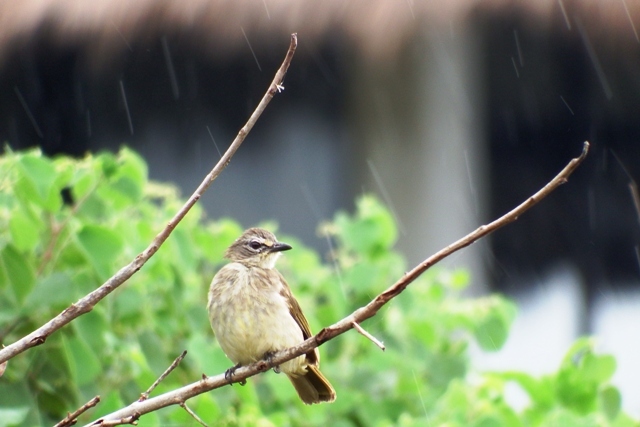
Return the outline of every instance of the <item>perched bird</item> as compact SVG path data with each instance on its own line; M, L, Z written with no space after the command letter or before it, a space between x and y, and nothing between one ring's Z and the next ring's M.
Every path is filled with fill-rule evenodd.
M275 264L282 252L291 249L290 245L278 241L273 233L260 228L249 228L226 250L225 257L230 260L213 278L208 295L208 309L211 326L223 351L237 367L249 364L269 357L272 353L298 344L312 336L309 325L299 305L282 275L275 268ZM302 401L307 404L335 401L336 394L331 385L319 370L319 355L318 348L284 363L274 370L284 372L292 383Z

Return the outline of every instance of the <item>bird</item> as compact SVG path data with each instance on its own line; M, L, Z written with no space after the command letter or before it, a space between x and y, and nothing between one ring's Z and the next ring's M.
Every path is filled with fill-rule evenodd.
M229 378L237 368L261 360L269 360L273 353L297 345L313 335L300 306L283 276L275 267L276 262L283 252L292 249L290 245L278 241L273 232L260 228L248 228L229 246L224 255L230 261L216 273L209 288L207 308L212 329L222 350L235 365L226 374ZM315 348L309 352L275 367L273 371L285 373L302 401L306 404L333 402L337 396L335 390L319 369L319 350Z

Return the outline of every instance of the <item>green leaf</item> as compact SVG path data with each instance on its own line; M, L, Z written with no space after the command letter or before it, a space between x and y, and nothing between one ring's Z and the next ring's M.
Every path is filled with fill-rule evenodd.
M191 271L195 270L197 262L196 255L191 237L185 229L176 229L169 238L174 254L173 260L179 268L184 268Z
M114 273L115 261L122 251L124 243L121 237L106 227L95 225L87 225L82 228L78 234L78 240L99 276L101 280L105 280Z
M366 194L357 200L357 211L353 218L344 213L337 214L334 221L339 231L339 236L345 246L350 249L361 254L374 257L380 255L384 251L390 249L395 242L397 237L397 230L392 216L388 210L374 197Z
M123 147L118 154L118 160L120 164L118 172L121 176L126 177L133 181L140 188L142 188L146 182L148 174L148 168L143 158L135 152L127 147Z
M40 241L42 228L40 224L33 220L27 213L22 210L14 209L9 220L9 229L13 243L19 251L24 252L33 251Z
M563 409L559 409L552 412L545 420L544 426L555 427L599 427L599 423L592 417L582 417Z
M164 343L157 334L150 331L144 331L139 336L140 345L149 366L158 376L168 367L168 358L164 347ZM178 356L180 352L176 352L173 358Z
M63 345L68 361L71 374L75 383L80 386L89 384L94 381L101 372L101 365L99 359L88 344L83 340L75 336L68 337L63 335L62 340Z
M110 178L118 172L118 162L116 157L113 153L107 152L103 152L95 156L95 163L101 172L105 177Z
M81 169L76 172L76 176L72 185L72 193L76 201L80 200L87 196L91 191L95 189L96 184L100 178L94 174L92 174L90 170L85 169Z
M613 376L616 367L615 358L606 355L602 356L593 354L593 341L589 339L580 339L573 345L564 359L560 370L557 376L557 383L558 397L565 405L582 414L587 414L596 408L599 387Z
M481 417L471 424L474 427L503 427L503 424L500 419L495 416L491 415L486 415L482 417Z
M480 319L475 328L474 333L479 344L484 351L497 351L503 346L508 337L509 330L515 316L516 310L514 305L499 297L487 297L479 300L481 314Z
M128 200L125 201L129 203L138 201L141 199L143 190L139 183L132 179L128 177L120 177L110 185L113 189L122 195L126 196Z
M619 413L615 420L611 425L613 427L638 427L640 424L637 420L635 420L627 414L623 413Z
M513 371L491 374L501 378L507 381L513 381L522 387L526 392L534 405L546 408L553 406L554 399L553 384L544 379L537 379L530 375L524 372Z
M586 354L582 363L582 372L585 380L591 381L597 384L601 384L611 379L616 369L616 361L614 357L610 355L604 355Z
M124 289L120 288L114 298L114 317L120 322L138 322L144 314L145 302L141 293L138 289L131 287L125 287Z
M486 316L477 326L475 330L475 336L481 348L486 351L498 351L504 344L508 336L509 324L506 322L499 316Z
M58 209L61 205L61 198L59 194L54 194L55 191L54 184L56 180L56 172L54 167L50 161L42 157L34 152L21 156L18 162L18 166L21 173L21 179L18 181L16 190L19 190L23 200L29 200L50 211Z
M622 399L619 391L616 387L608 386L599 391L598 401L598 405L600 409L605 415L609 421L615 420L618 416L620 412L621 408L621 401Z
M23 421L24 422L29 412L29 408L27 407L4 408L0 407L0 427L10 427L23 425Z
M100 192L104 195L109 196L110 201L120 208L128 207L132 202L136 202L140 200L144 192L144 186L147 181L147 167L142 158L131 150L127 148L122 148L118 154L117 163L114 164L113 159L110 155L104 154L100 158L103 162L103 170L105 174L109 179L109 185L100 189Z
M74 320L72 324L80 339L87 343L91 349L95 349L102 352L106 349L107 345L105 338L110 332L111 328L107 320L100 310L95 309Z
M457 291L461 291L467 288L471 282L471 276L469 271L465 269L458 269L451 272L450 284L451 288Z
M24 305L26 310L40 310L44 308L62 308L72 303L78 295L74 287L71 279L67 274L60 272L37 280L36 285L30 293L26 300Z
M198 334L191 337L186 346L189 358L195 361L197 367L196 371L204 373L207 375L215 375L224 372L234 364L227 358L215 339L212 332L205 334Z
M195 235L195 241L200 248L206 259L214 263L219 263L223 260L223 256L226 249L243 231L240 225L234 220L226 218L210 223L205 227L197 227Z
M0 268L4 270L3 273L7 277L14 296L18 302L22 304L33 288L35 281L35 271L27 258L15 249L14 245L7 245L0 253Z

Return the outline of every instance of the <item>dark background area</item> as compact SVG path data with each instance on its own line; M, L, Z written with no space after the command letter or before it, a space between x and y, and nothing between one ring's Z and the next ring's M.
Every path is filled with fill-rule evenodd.
M592 142L591 154L567 185L511 226L491 236L491 253L485 257L491 283L497 289L513 293L529 278L539 276L555 264L569 262L579 270L590 307L596 294L612 287L636 288L640 269L638 260L639 222L628 185L639 175L640 45L632 36L623 40L603 37L601 29L583 26L577 18L570 27L559 13L546 20L532 22L527 12L506 13L478 13L469 21L475 37L480 38L485 72L480 81L484 94L486 133L477 140L487 141L489 157L488 215L494 219L522 201L557 173L569 159L578 155L584 140ZM0 75L0 139L16 149L38 146L49 155L66 153L78 156L127 144L149 160L151 178L176 182L188 195L224 150L262 96L288 45L288 39L261 41L257 50L248 45L220 56L205 51L198 40L181 31L125 42L127 46L94 68L82 40L64 46L55 41L46 24L25 43L7 53ZM309 245L323 245L315 234L316 223L341 208L350 208L354 196L366 188L354 171L363 168L364 160L356 157L362 143L351 133L347 105L357 47L344 42L346 36L338 32L309 44L303 40L285 82L286 90L272 102L204 205L212 217L234 216L248 226L267 218L277 218L284 230L301 236ZM260 37L248 30L247 39ZM370 67L386 67L378 61Z

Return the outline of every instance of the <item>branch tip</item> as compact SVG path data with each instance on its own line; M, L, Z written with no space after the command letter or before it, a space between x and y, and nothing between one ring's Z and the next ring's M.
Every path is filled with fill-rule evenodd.
M149 388L148 390L141 394L141 396L138 400L139 403L147 399L152 391L158 386L160 382L164 380L179 364L183 360L187 353L185 349L171 364Z
M96 396L90 400L83 405L78 409L72 413L68 413L66 417L53 427L63 427L70 426L76 424L78 417L89 409L97 405L100 401L100 396Z
M187 403L183 401L178 404L182 407L182 408L200 424L205 427L208 427L206 423L199 417L185 404Z
M383 351L385 351L386 348L382 342L369 333L356 322L354 321L352 325L358 332L371 341Z

